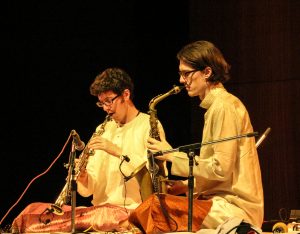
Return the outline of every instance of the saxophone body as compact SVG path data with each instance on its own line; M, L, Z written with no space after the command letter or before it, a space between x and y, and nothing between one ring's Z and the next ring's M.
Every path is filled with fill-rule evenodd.
M86 146L78 158L80 160L76 163L75 170L75 179L76 181L82 170L86 168L88 162L88 158L93 155L94 155L95 152L87 147L91 139L96 136L101 136L105 131L105 127L107 123L111 120L111 116L107 115L104 120L99 129L95 132L93 134ZM70 169L67 177L65 185L64 186L56 200L51 206L50 211L55 214L58 215L63 215L63 211L62 206L69 203L71 195L70 186L71 174Z
M154 192L159 193L166 193L166 187L165 183L166 179L165 166L163 161L156 159L155 158L150 150L148 150L148 156L149 170L151 174L152 172L152 180ZM149 103L149 110L148 112L150 116L150 126L151 128L150 133L150 137L151 137L157 140L161 140L159 133L158 124L157 112L156 108L155 108L158 103L169 96L174 94L178 94L184 87L185 86L174 86L171 90L164 94L161 94L153 98Z

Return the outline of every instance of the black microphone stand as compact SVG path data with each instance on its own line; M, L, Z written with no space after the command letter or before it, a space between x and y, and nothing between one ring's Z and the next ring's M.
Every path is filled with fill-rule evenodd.
M247 137L253 137L258 135L257 131L253 133L251 133L225 138L220 139L201 143L198 143L181 146L177 148L169 150L164 151L160 151L153 154L154 157L157 156L173 152L183 152L187 153L189 160L189 167L188 186L188 232L192 232L192 227L193 207L193 190L194 184L193 167L195 159L194 158L196 149L199 149L204 145L214 144L217 143Z
M188 231L191 232L192 232L192 226L193 208L193 195L194 181L193 170L195 153L194 150L189 150L188 156L189 160L189 167L188 184Z
M69 174L71 175L69 183L70 183L71 199L71 233L76 233L75 228L75 224L76 206L76 199L77 185L75 175L75 167L76 149L76 145L74 141L75 140L73 140L71 148L69 163L69 169L71 173Z

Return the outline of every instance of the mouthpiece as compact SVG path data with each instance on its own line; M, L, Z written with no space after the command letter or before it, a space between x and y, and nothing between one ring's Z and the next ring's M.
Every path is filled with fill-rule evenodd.
M173 89L172 90L174 93L175 94L179 93L185 86L179 86L173 85Z

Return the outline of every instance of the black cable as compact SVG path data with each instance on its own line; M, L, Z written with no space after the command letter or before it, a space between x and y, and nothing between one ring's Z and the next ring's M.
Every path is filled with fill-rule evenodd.
M166 220L171 232L176 232L178 228L178 224L177 224L176 220L173 219L168 213L165 207L162 203L160 193L156 193L156 195L158 198L160 205L161 209ZM171 219L175 224L175 228L176 226L175 230L171 230L171 226L170 221Z
M124 197L124 201L123 206L128 216L128 211L126 207L126 201L127 195L126 197L127 193L126 181L124 178L123 182L124 180L124 194L125 192Z
M52 221L54 217L53 210L52 210L48 208L46 208L39 216L39 222L44 224L46 225ZM46 215L45 216L45 217L42 216Z
M158 198L160 205L161 209L166 220L170 229L171 232L177 231L178 227L178 225L176 221L168 214L164 206L161 201L160 193L156 194ZM126 200L126 184L125 182L132 176L126 176L123 172L121 168L122 165L124 161L127 161L128 163L127 157L128 159L127 155L125 158L123 155L121 162L119 166L119 169L124 178L125 194L125 198ZM170 220L172 220L175 224L176 227L175 230L171 230ZM125 200L124 201L124 208L125 206ZM152 181L153 183L153 180Z
M122 175L123 175L125 183L129 178L131 177L129 175L129 177L124 174L121 168L122 165L124 161L127 161L128 162L124 156L123 156L121 160L121 163L119 165L119 170Z
M128 211L126 207L126 201L127 189L126 185L127 177L123 172L121 168L122 165L124 161L127 161L128 162L126 158L127 156L126 157L122 157L121 162L119 165L119 170L122 175L123 175L124 179L123 182L124 180L124 194L125 192L124 196L124 200L123 207L125 208L127 215L128 213Z
M242 223L232 228L224 234L228 234L235 229L237 229L236 232L236 233L243 234L247 234L250 230L256 232L257 234L261 234L258 231L251 227L251 225L247 223L241 222Z

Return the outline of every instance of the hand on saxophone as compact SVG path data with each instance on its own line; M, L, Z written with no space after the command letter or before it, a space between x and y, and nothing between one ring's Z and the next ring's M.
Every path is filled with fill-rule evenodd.
M85 168L84 170L82 170L80 174L79 174L77 178L77 182L81 183L83 186L87 187L88 181L88 174Z
M88 183L88 174L85 166L84 166L82 167L81 168L80 173L78 175L76 181L80 183L84 186L86 187ZM76 158L78 159L75 159L76 168L77 167L79 167L76 165L80 163L80 159Z
M176 195L186 194L187 196L188 191L188 187L187 180L167 180L166 184L167 186L167 191L169 194Z
M155 152L159 151L163 151L172 149L171 145L164 139L163 139L160 141L155 139L151 137L149 137L147 141L147 148L152 151ZM160 160L167 161L171 161L172 155L170 154L165 154L161 156L154 157Z
M107 139L100 136L94 136L89 142L87 147L91 150L102 150L113 156L118 157L122 154L122 149Z

